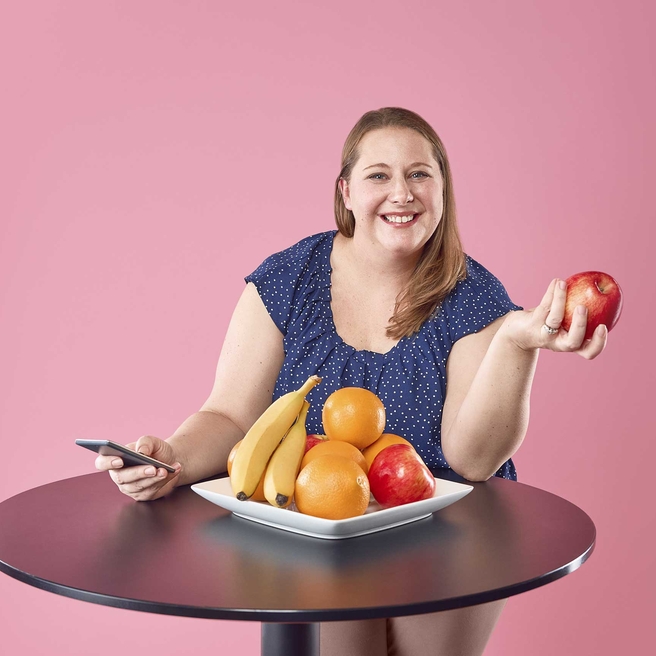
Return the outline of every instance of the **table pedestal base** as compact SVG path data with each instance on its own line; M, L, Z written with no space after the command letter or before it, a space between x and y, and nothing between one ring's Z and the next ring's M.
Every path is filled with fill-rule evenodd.
M319 656L319 633L320 625L316 623L262 623L261 636L261 656Z

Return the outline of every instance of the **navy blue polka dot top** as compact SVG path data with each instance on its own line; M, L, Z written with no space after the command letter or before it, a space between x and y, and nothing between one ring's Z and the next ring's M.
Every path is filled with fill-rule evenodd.
M471 257L466 256L467 278L459 283L417 333L403 338L386 354L357 349L344 342L336 332L331 309L331 273L330 258L336 229L307 237L291 247L270 256L245 280L254 284L270 316L283 335L285 358L274 389L273 399L300 387L310 375L317 374L323 381L306 396L311 405L306 422L308 433L324 434L321 413L326 397L341 387L354 386L367 388L378 395L386 409L386 432L400 435L411 442L431 470L450 469L441 450L441 420L446 388L446 363L452 346L459 338L478 331L509 311L523 309L512 302L500 281ZM509 459L494 475L517 481L515 466Z

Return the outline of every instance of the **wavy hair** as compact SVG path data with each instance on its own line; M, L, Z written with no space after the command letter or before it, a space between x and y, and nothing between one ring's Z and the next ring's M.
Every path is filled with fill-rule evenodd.
M394 313L386 330L387 337L398 339L418 332L425 320L429 318L460 280L466 278L466 262L457 224L455 203L451 172L445 147L434 129L419 115L409 110L395 107L387 107L365 113L359 120L348 135L342 151L342 167L335 184L334 206L336 223L340 233L347 238L352 238L355 230L355 219L353 213L345 207L340 187L340 179L349 183L353 168L360 155L358 147L362 138L370 131L389 127L414 129L431 143L433 155L440 168L444 184L443 199L443 215L435 231L428 241L405 289L397 296Z

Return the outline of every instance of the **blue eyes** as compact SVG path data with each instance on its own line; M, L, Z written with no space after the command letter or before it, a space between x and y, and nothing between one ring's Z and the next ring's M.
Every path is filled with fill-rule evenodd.
M418 179L430 177L428 174L422 171L418 171L411 174L410 178ZM383 173L375 173L371 175L370 174L369 179L380 180L387 175Z

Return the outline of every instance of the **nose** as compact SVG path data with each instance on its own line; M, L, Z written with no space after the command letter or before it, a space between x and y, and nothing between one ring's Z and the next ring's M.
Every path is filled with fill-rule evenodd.
M391 202L399 204L406 204L412 201L413 197L411 192L404 177L401 176L397 178L392 190L391 190L389 198Z

